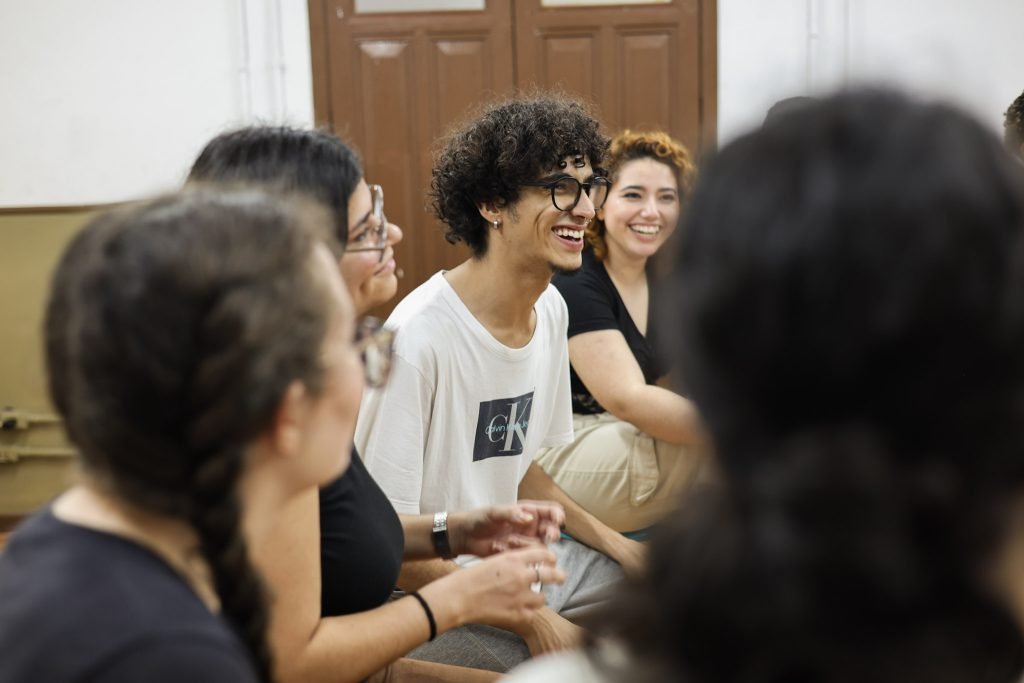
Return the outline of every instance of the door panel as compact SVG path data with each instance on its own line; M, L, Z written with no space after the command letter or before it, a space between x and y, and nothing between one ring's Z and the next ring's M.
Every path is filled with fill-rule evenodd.
M327 0L319 10L311 0L311 23L316 15L325 22L324 55L313 63L328 72L328 79L313 79L321 85L314 98L330 101L327 111L318 106L317 111L335 131L360 149L367 181L379 183L385 188L385 209L389 220L402 227L405 237L396 249L397 260L404 273L396 299L375 314L386 315L397 301L439 269L452 267L468 257L466 248L450 246L443 238L440 224L425 209L430 177L432 144L451 124L465 116L470 107L497 94L508 94L513 86L511 14L508 4L490 2L486 11L385 14L355 14L352 0Z
M595 95L600 92L600 84L594 81L598 66L596 51L597 35L593 33L588 35L552 35L540 42L541 56L536 83L548 86L557 85L573 92L586 93Z
M702 101L708 85L703 80L708 72L702 61L707 52L702 43L702 13L714 0L675 0L667 4L608 7L544 7L540 0L516 0L516 54L519 86L559 87L594 101L611 132L627 127L656 127L665 129L697 153L713 143L713 126L702 120Z
M680 139L696 153L712 147L715 137L716 0L671 0L665 4L587 7L543 7L540 0L488 0L485 11L356 14L353 0L309 0L316 117L355 145L362 152L367 179L385 186L386 214L406 232L396 254L405 275L396 298L376 313L385 315L399 299L439 269L452 267L469 256L467 248L450 246L442 238L442 228L426 208L433 147L448 126L464 118L471 108L520 87L557 87L595 102L610 132L626 127L661 127Z

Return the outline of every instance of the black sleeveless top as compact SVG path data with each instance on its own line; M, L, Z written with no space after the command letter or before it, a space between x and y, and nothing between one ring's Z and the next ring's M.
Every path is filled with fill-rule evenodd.
M320 516L322 591L322 616L335 616L370 610L384 604L395 587L404 554L404 535L399 518L388 499L366 469L354 447L350 467L339 478L320 489Z
M653 384L668 372L668 364L658 350L653 297L649 297L648 329L646 336L637 328L604 265L596 259L591 248L584 249L582 268L574 273L554 275L553 283L565 299L569 314L568 337L588 332L611 329L620 330L642 371L647 384ZM574 368L570 365L570 374L573 412L580 414L597 414L605 411L580 379ZM655 288L652 283L648 290L653 292Z

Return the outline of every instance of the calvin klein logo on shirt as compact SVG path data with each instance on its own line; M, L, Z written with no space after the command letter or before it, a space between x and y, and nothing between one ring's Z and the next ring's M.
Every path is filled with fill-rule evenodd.
M506 456L516 456L523 453L532 407L534 392L529 392L517 397L480 402L473 454L473 462L493 457Z

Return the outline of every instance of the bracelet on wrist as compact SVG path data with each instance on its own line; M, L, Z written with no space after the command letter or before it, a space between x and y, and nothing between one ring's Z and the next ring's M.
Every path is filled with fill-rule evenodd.
M455 557L451 547L447 523L448 517L447 511L434 513L431 536L433 546L438 556L443 559L451 559Z
M437 625L432 611L425 599L416 591L413 591L406 594L415 598L420 604L428 620L430 632L428 642L434 640L437 635Z

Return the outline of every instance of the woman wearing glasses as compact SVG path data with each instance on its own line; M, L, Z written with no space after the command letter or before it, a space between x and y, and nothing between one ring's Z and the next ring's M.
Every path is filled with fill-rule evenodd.
M427 559L451 553L490 554L557 538L564 513L556 504L532 503L450 513L446 520L417 515L399 517L353 449L349 471L320 490L313 488L277 523L277 542L255 557L276 597L269 631L280 681L360 681L375 673L381 680L414 672L425 681L488 681L497 677L489 671L396 659L440 633L465 623L520 623L543 605L543 597L530 589L535 582L561 583L563 573L553 566L553 555L541 547L519 549L485 560L472 575L437 580L421 589L414 600L389 601L404 560ZM274 127L251 127L219 135L201 152L190 173L190 182L256 182L313 196L330 208L337 238L347 246L340 260L341 274L360 314L392 297L397 287L393 249L402 232L383 218L383 189L365 183L356 152L327 132ZM368 385L378 386L387 381L392 338L373 321L363 321L359 346L366 364ZM485 662L492 653L482 652L478 658Z
M587 230L582 271L571 275L556 275L553 282L565 299L569 310L569 354L575 437L572 443L542 451L535 459L572 498L610 527L623 532L645 530L665 514L680 491L692 483L700 473L701 458L695 446L701 436L694 407L687 399L655 383L668 369L657 349L657 329L649 321L653 291L650 262L676 229L681 200L693 182L694 168L684 147L664 133L639 133L625 131L612 140L608 161L612 185L608 198Z

